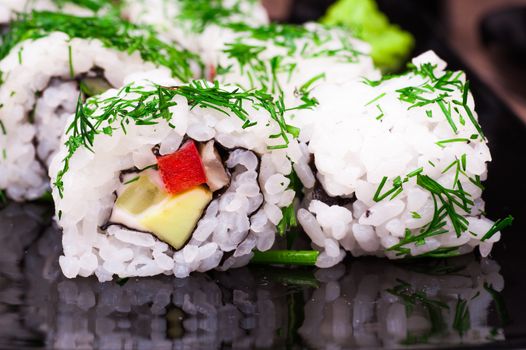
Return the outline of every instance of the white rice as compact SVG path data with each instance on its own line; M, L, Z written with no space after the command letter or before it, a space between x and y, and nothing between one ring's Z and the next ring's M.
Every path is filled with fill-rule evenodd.
M283 91L286 101L302 96L302 86L307 85L307 91L320 85L329 83L340 84L362 78L379 79L381 74L375 69L371 58L369 45L354 38L351 33L340 28L330 28L314 23L308 23L301 26L283 25L275 24L265 27L252 26L248 28L236 30L229 28L212 28L204 34L206 42L213 44L202 53L203 61L216 68L218 80L230 84L237 84L245 89L264 88L278 96ZM251 46L251 51L262 50L246 64L244 55L239 61L236 54L230 52L240 44L244 47ZM221 69L226 69L226 73L221 73ZM296 32L301 32L300 37ZM263 79L257 78L263 75Z
M411 255L420 255L440 248L459 247L459 253L466 253L478 246L483 257L490 253L492 245L500 239L500 232L485 241L481 240L494 223L483 216L484 202L481 197L482 190L470 181L478 175L482 181L488 176L486 163L492 160L486 139L471 137L479 133L463 109L462 116L452 107L451 116L459 131L454 132L437 103L411 108L411 104L401 100L399 89L424 86L426 79L411 73L386 80L376 87L357 81L341 85L325 85L312 92L321 104L315 111L301 111L295 120L300 126L303 118L307 125L316 117L308 147L314 158L318 179L328 195L346 198L353 203L345 206L329 206L317 200L305 204L306 208L300 211L298 219L317 247L337 262L339 258L334 242L354 256L374 255L398 258L397 252L386 250L402 241L407 229L415 236L432 220L434 209L432 194L416 183L416 177L409 177L398 197L377 201L373 199L383 178L388 177L381 194L393 187L392 180L399 176L402 180L421 166L422 172L448 189L456 190L454 182L456 167L448 168L455 160L459 167L464 156L466 169L458 175L463 188L474 203L467 212L455 205L455 210L469 222L468 228L457 237L449 217L445 228L447 233L425 238L425 245L407 244ZM446 64L431 51L413 59L416 66L428 63L435 65L434 73L437 78L444 74ZM445 98L445 104L463 100L462 91L454 88ZM472 96L467 94L467 105L477 119ZM470 142L446 142L441 145L436 142L458 138ZM443 91L424 94L427 99L434 99ZM454 73L462 83L466 80L464 74Z
M206 23L204 28L196 27L196 23L201 23L201 18L187 18L181 17L181 12L187 4L191 7L199 7L198 3L206 3L200 0L193 4L191 0L125 0L123 7L123 16L133 23L150 25L154 27L161 37L178 43L192 52L200 53L211 48L220 39L220 26L225 24L241 22L253 25L263 25L269 22L267 12L258 0L223 0L211 2L214 6L220 6L232 12L225 16L220 16L211 23ZM210 42L211 36L215 39ZM208 16L214 15L208 12Z
M76 77L98 68L102 70L105 78L113 87L122 86L125 76L132 73L146 71L155 68L154 64L143 61L139 53L129 54L105 47L97 40L72 39L63 33L57 32L36 40L24 41L15 47L0 63L0 70L3 74L4 81L0 88L0 118L7 133L0 133L0 148L2 155L0 162L0 189L5 189L9 197L18 201L38 198L50 187L46 168L52 156L59 146L59 139L63 132L66 118L75 111L79 90L71 75L70 63ZM40 98L35 95L40 92L44 92ZM71 49L71 61L68 55ZM32 115L34 122L29 121Z
M58 11L77 16L85 16L87 17L106 12L106 8L101 9L98 13L95 13L90 9L71 3L65 2L62 7L57 6L56 2L52 0L0 0L0 24L6 24L17 18L17 14L24 13L28 13L32 11Z

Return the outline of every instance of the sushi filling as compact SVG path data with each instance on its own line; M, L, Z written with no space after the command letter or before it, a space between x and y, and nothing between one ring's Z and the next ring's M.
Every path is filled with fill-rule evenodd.
M230 183L230 178L225 168L213 141L203 144L196 145L193 141L189 141L184 144L174 153L158 157L156 166L141 171L124 173L121 177L121 185L117 191L117 197L110 220L110 224L118 224L137 231L148 232L170 245L177 250L181 249L187 242L204 212L212 200L215 193L226 187Z

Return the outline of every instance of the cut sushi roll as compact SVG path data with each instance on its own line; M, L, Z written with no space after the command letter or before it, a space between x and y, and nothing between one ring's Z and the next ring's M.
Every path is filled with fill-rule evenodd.
M206 40L216 44L209 47L201 54L208 67L213 67L209 79L217 79L221 82L227 82L239 85L245 89L262 88L276 95L283 94L287 97L300 97L322 83L338 84L362 78L379 79L380 75L374 66L369 54L370 49L369 45L352 37L351 33L340 28L332 28L313 23L308 23L302 26L283 24L272 24L264 26L254 26L239 23L221 27L221 40Z
M255 26L267 24L269 20L266 11L259 0L147 0L143 1L125 0L122 5L122 16L134 23L143 24L152 26L163 38L177 42L193 52L201 52L207 48L215 47L217 40L221 40L219 27L233 23L248 23Z
M318 184L306 197L305 208L298 212L299 221L318 249L325 252L335 247L324 245L324 237L355 255L374 255L395 258L419 256L448 256L466 253L478 247L482 256L487 256L500 237L500 230L511 223L511 217L495 223L484 216L483 184L487 176L487 164L491 159L488 142L478 121L473 99L463 72L447 71L445 63L431 51L414 59L412 70L406 74L385 78L381 81L352 82L345 85L325 86L311 93L319 100L320 106L315 112L304 110L302 114L316 113L318 118L309 141L309 149L313 156Z
M61 147L50 168L58 222L63 230L64 255L60 259L61 268L67 277L95 275L102 281L111 280L115 274L121 277L167 274L184 277L193 271L204 271L216 268L225 269L249 263L254 248L264 252L272 247L284 209L292 205L295 192L289 188L293 164L308 170L308 157L295 139L296 129L284 122L282 101L275 101L272 96L260 91L242 91L235 87L223 87L199 80L185 86L166 78L166 73L145 73L149 80L136 76L129 78L134 82L118 90L111 90L79 107L66 132Z
M340 83L359 78L379 79L380 75L375 69L369 54L370 48L367 44L354 38L350 32L340 28L331 28L311 23L304 26L281 24L269 24L265 11L258 1L250 0L200 0L196 1L182 0L177 1L151 0L146 2L129 1L124 7L124 16L134 22L151 24L167 39L182 43L185 47L201 56L207 68L206 78L211 81L217 80L221 83L230 84L237 84L246 90L255 88L264 90L277 96L284 94L286 98L294 99L323 82Z
M0 24L6 25L13 20L15 20L19 14L35 11L58 11L73 15L87 17L97 15L106 14L114 9L110 1L104 0L90 0L86 1L72 0L0 0Z
M9 197L17 201L39 198L48 188L47 166L59 145L60 136L63 132L66 118L75 111L80 93L82 98L100 93L112 87L122 86L125 77L131 73L148 71L157 67L165 69L168 74L184 82L200 74L200 61L192 54L171 44L164 44L151 31L111 17L92 17L84 18L49 12L35 12L12 23L10 31L4 35L0 51L2 79L0 87L0 146L0 189L5 189Z

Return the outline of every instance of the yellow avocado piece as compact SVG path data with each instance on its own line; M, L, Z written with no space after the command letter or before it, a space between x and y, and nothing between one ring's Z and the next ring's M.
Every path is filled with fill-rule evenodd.
M176 249L182 248L188 240L195 228L205 209L212 200L212 192L201 186L199 186L177 195L172 196L160 205L148 210L141 219L140 222L148 231L150 231L160 239L169 244Z
M150 179L148 175L142 175L136 180L129 180L134 182L129 183L123 193L118 198L116 202L116 206L132 214L136 215L140 214L149 208L159 203L169 196L165 193L162 192Z

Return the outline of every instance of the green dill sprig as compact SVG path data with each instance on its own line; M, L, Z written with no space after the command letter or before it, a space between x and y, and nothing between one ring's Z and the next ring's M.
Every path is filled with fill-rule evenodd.
M409 181L412 177L416 177L416 184L431 194L434 206L433 216L430 222L415 235L410 230L406 230L404 237L396 244L387 249L387 251L395 251L400 255L411 256L410 249L406 247L411 244L420 245L424 245L427 238L450 232L446 228L448 218L457 236L459 236L468 229L468 222L464 215L470 212L471 208L474 204L469 193L464 190L459 179L455 179L456 188L452 189L446 188L439 183L428 176L423 174L423 168L418 168L405 176L404 178L398 177L393 180L393 184L391 188L385 191L383 190L389 178L383 177L373 197L374 202L379 202L389 197L390 201L403 192L403 185ZM452 255L456 255L457 251L451 250L446 251L438 251L428 252L426 256ZM421 214L415 213L418 215L412 214L413 218L418 218ZM459 208L463 213L458 212Z
M286 58L299 56L306 59L311 59L321 57L332 57L335 61L346 62L357 62L363 54L353 47L350 36L324 28L311 30L304 26L276 24L271 24L264 26L255 27L242 23L231 23L227 27L234 31L238 36L235 40L225 45L224 52L227 58L236 62L241 73L247 76L250 84L247 88L263 89L277 95L282 94L282 85L285 80L289 81L297 68L297 62ZM305 83L305 89L297 89L306 106L312 106L315 100L306 93L313 82L324 77L324 75L317 75ZM282 55L276 55L263 59L262 55L267 49L270 44L285 49L286 53ZM337 40L341 43L337 49L327 49L324 44L333 40ZM220 67L217 72L219 76L231 72L232 64L228 67Z
M242 91L238 89L230 91L220 88L218 83L209 83L205 81L194 81L187 85L168 87L155 85L151 88L147 89L130 85L123 87L116 96L107 98L91 98L83 105L83 96L80 94L73 122L68 127L66 133L68 137L65 143L68 152L63 160L63 168L58 172L54 185L62 197L64 188L62 179L69 169L69 162L78 149L82 147L92 151L96 135L101 134L111 135L115 129L120 128L125 134L127 125L155 125L164 119L170 126L175 127L176 121L169 108L178 104L173 99L177 96L184 97L191 108L208 108L213 109L228 116L234 116L243 121L243 128L253 127L257 123L250 119L250 115L244 105L249 104L256 109L266 111L270 119L274 120L280 127L280 132L270 137L275 138L282 137L283 145L269 146L270 149L287 147L290 134L293 138L298 136L298 129L288 124L284 118L284 105L283 100L276 100L269 94L261 90Z
M440 76L435 75L436 65L429 63L424 63L418 66L410 63L408 66L408 72L394 75L385 75L379 80L374 80L364 79L363 83L372 87L376 87L385 81L406 76L409 74L417 75L423 78L425 81L417 86L409 86L396 90L399 95L399 99L404 102L411 104L408 109L429 107L434 104L438 106L454 133L458 133L458 124L465 125L465 115L468 118L479 134L474 134L475 138L479 136L483 139L485 138L482 128L476 119L472 110L468 105L468 99L470 87L470 82L462 80L464 73L461 71L455 72L447 70ZM463 97L460 99L452 99L454 92L458 93ZM429 110L426 110L427 117L431 118L433 113Z
M104 8L108 8L112 9L120 4L118 1L110 0L112 1L104 0L52 0L60 9L64 7L68 3L76 5L90 10L94 12L97 12Z
M374 202L379 202L390 196L391 201L403 191L403 184L408 182L411 178L417 176L423 172L423 168L421 167L407 174L403 179L399 176L394 179L392 188L386 191L382 195L382 191L388 179L387 177L383 177L373 197Z
M430 192L432 197L434 208L433 216L430 223L420 230L418 234L414 235L410 230L406 230L405 236L396 244L387 249L387 251L396 251L400 255L411 255L410 251L407 247L408 244L424 245L426 239L435 236L444 234L450 232L446 227L448 218L457 236L459 236L468 229L468 220L460 213L456 210L459 208L468 214L473 203L469 194L463 190L459 182L457 183L460 189L447 189L431 178L427 175L417 174L417 185ZM447 255L453 253L453 251L448 251ZM427 255L432 256L431 252Z
M509 214L506 218L497 220L494 224L488 231L481 239L481 241L485 241L489 239L495 235L495 234L512 225L514 218L510 215Z
M170 44L161 41L150 28L133 24L110 15L95 17L79 17L61 13L47 12L33 12L29 14L20 14L18 19L11 23L9 31L2 36L2 45L0 49L0 59L5 58L16 45L27 40L36 40L46 36L53 32L63 32L71 38L94 39L101 41L104 46L128 53L138 52L145 61L151 62L158 66L163 66L169 68L174 76L185 82L191 80L194 74L191 68L192 61L202 68L202 64L199 58L194 54Z
M234 16L244 15L241 9L241 1L238 1L225 7L224 0L178 0L180 8L175 20L190 24L190 28L193 32L200 33L204 31L206 27L212 24L221 25L225 25L233 21Z
M252 264L277 265L314 266L316 262L320 252L313 250L306 251L292 250L271 250L263 252L259 251L253 251L254 255L250 262Z
M341 33L333 29L319 25L317 29L312 30L304 26L289 24L281 24L273 23L263 26L254 27L244 23L233 23L228 25L229 28L238 33L244 38L249 38L264 42L269 42L279 47L287 49L287 55L292 56L298 54L305 58L326 57L334 57L346 62L356 62L360 57L366 54L356 49L351 42L352 35L340 28ZM327 49L323 45L333 40L338 40L340 44L337 49Z
M298 228L298 222L293 201L290 205L282 209L283 216L277 226L278 235L283 236L287 233L293 228ZM286 176L290 181L290 182L287 188L292 190L295 192L295 196L302 195L303 185L301 181L293 169L290 174Z
M460 255L458 248L459 247L442 247L434 250L417 256L416 258L441 258L439 259L454 257Z
M464 74L462 71L456 72L447 70L440 76L435 76L435 70L436 66L429 63L424 63L418 66L409 63L409 68L412 73L420 76L425 79L425 82L416 87L412 86L402 89L397 90L400 94L400 100L404 101L411 104L410 108L423 107L432 104L437 104L454 133L458 133L458 123L465 126L465 119L460 109L464 111L470 121L475 128L482 139L484 139L484 135L481 127L474 115L468 104L469 87L470 87L469 81L463 82L462 78ZM461 100L451 98L454 92L458 93L462 96ZM435 98L429 98L429 95L435 95ZM456 116L452 113L456 111ZM455 121L454 117L459 119Z

